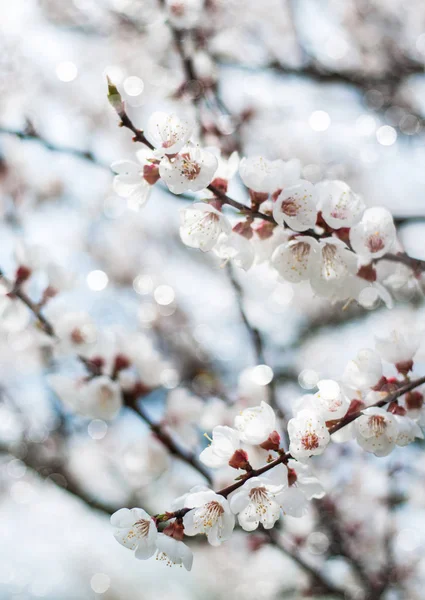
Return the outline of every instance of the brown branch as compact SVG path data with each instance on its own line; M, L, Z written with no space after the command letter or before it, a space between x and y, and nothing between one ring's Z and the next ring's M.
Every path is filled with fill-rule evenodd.
M278 458L270 462L258 469L253 469L247 472L232 484L216 492L226 498L233 492L241 487L249 479L253 477L257 477L267 472L280 464L286 464L289 459L293 458L289 451L281 454ZM382 399L370 406L374 407L381 407L394 401L406 393L425 383L425 376L401 385L396 391L389 393ZM331 436L333 434L354 421L362 415L363 411L361 410L346 416L333 426L328 429ZM190 508L184 508L172 513L167 513L165 518L159 520L168 520L177 517L181 517L191 510Z

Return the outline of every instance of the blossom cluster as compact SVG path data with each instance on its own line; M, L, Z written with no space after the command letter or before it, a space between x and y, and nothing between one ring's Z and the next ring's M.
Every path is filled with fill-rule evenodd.
M416 390L403 393L402 386L409 378L419 346L420 338L417 332L403 333L392 331L387 337L376 338L376 349L363 349L346 367L340 380L319 380L316 393L305 395L293 402L293 417L288 421L289 453L282 448L278 417L272 407L263 400L260 405L246 408L234 417L233 426L219 425L213 427L209 445L200 454L200 460L209 468L231 468L244 472L233 485L216 492L204 486L196 486L173 502L172 512L151 517L139 509L122 509L111 518L116 540L135 551L137 558L147 558L156 553L170 564L182 564L189 570L192 564L192 553L183 542L184 536L205 535L210 545L219 546L230 538L236 523L246 531L254 531L260 526L271 530L282 515L301 517L307 513L309 500L325 496L324 488L312 470L308 459L323 452L330 441L339 442L354 438L362 449L378 456L386 456L397 446L404 446L423 436L421 426L425 425L425 412L422 393ZM384 375L384 361L393 365L401 379ZM164 522L171 522L160 532L159 527ZM168 535L167 546L161 540ZM402 391L391 398L391 392ZM262 461L263 467L256 467Z
M138 162L120 161L111 166L115 172L114 189L121 196L127 198L130 206L136 208L145 204L155 183L162 181L173 194L201 193L203 201L195 201L192 205L181 210L180 236L185 245L204 251L211 251L224 261L232 260L237 266L246 270L257 264L267 262L278 276L291 283L309 282L313 293L334 301L352 299L369 306L381 297L389 307L392 302L390 293L378 280L375 263L396 247L396 232L392 216L387 209L380 207L367 208L362 198L343 181L325 180L315 184L303 179L300 160L269 160L261 156L240 159L235 151L227 160L214 148L203 148L191 140L195 134L193 123L174 114L157 112L151 115L144 133L147 145L136 153ZM250 206L233 202L227 195L229 183L238 173L250 200ZM239 209L242 217L235 219L223 213L223 208L227 203Z

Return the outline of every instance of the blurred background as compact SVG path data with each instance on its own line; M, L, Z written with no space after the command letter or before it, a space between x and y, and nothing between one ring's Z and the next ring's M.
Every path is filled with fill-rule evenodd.
M119 87L134 124L142 129L153 110L173 110L196 118L202 144L221 147L222 152L302 160L303 177L315 183L325 178L343 179L371 205L384 205L393 212L404 248L412 256L425 259L425 5L417 0L203 0L161 2L156 0L3 0L0 30L0 269L10 277L21 263L38 263L27 293L37 303L47 286L46 264L51 260L66 281L59 294L47 302L43 313L56 323L66 314L85 311L103 336L139 334L146 344L146 370L154 380L143 400L144 410L186 449L197 454L214 424L230 424L236 411L266 399L287 419L293 401L320 378L340 377L345 365L361 348L374 347L374 335L399 327L415 327L424 321L422 280L407 283L404 265L380 264L396 299L395 309L332 306L303 286L279 282L265 261L246 272L221 265L218 258L184 247L178 236L179 212L192 198L176 197L157 184L147 205L140 210L113 193L111 162L135 157L130 131L118 128L118 118L106 100L106 75ZM167 569L153 560L141 562L114 540L107 515L124 506L141 506L154 514L169 509L173 499L204 479L194 468L169 454L137 413L128 406L111 422L74 416L46 384L46 374L78 371L75 358L58 354L29 311L13 307L0 318L0 599L96 599L274 599L287 598L422 599L425 580L425 468L421 443L397 449L387 458L378 459L353 444L333 445L313 464L328 493L303 519L285 518L273 537L236 531L231 541L216 549L196 538L189 541L196 555L193 570ZM226 470L213 475L216 489L234 476ZM237 179L230 184L230 196L245 201ZM424 351L414 367L417 374L425 374Z

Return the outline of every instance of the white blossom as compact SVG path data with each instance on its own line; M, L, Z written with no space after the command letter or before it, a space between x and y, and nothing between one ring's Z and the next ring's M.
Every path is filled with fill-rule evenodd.
M254 445L260 444L267 440L269 436L276 429L276 417L274 411L271 406L262 401L260 406L245 409L241 414L235 417L234 425L240 436L242 442Z
M233 429L227 426L215 426L212 432L212 440L210 445L202 451L199 458L208 467L214 468L226 465L240 445L240 440L239 433Z
M387 209L380 207L372 207L365 211L361 220L358 224L351 228L350 233L350 242L353 249L358 255L366 259L373 259L381 257L390 251L394 244L396 237L396 231L392 215Z
M162 112L155 112L150 116L146 130L146 136L156 149L156 154L161 155L172 155L180 151L190 138L193 132L193 124L187 120L179 118L176 114L169 114Z
M412 361L417 351L418 351L421 340L421 331L410 331L402 332L394 330L391 330L387 335L375 336L375 348L384 360L393 364L404 363Z
M330 435L323 417L318 413L308 410L301 410L297 415L288 422L288 432L290 440L289 450L292 456L299 461L307 458L312 455L317 455L323 452L330 440Z
M290 458L287 464L288 472L288 479L289 487L285 490L282 505L283 511L287 514L294 517L301 517L307 512L309 501L314 498L319 499L324 497L325 491L322 485L318 479L314 474L310 466L306 464Z
M231 231L231 225L225 216L211 205L204 203L194 203L189 207L181 210L181 218L180 235L184 244L193 248L198 248L204 251L209 251L214 247L221 233L225 233L229 235Z
M297 283L304 280L308 280L319 266L319 259L318 254L319 244L313 237L307 236L299 236L286 244L282 244L275 249L272 256L271 263L278 272L284 279L293 283Z
M216 244L213 249L214 253L220 258L226 261L231 260L238 267L247 270L252 267L255 257L254 248L250 241L243 236L232 231L229 235L222 233L219 237Z
M235 523L235 518L231 511L227 499L206 488L199 486L195 486L183 499L185 507L192 509L183 517L183 523L186 535L191 536L199 534L205 534L210 544L218 547L221 543L230 539Z
M187 571L191 570L193 562L193 554L189 547L181 541L162 533L158 533L156 540L157 553L156 558L160 562L164 561L168 565L183 565Z
M159 172L161 177L173 194L180 194L187 191L197 192L202 190L210 184L214 177L218 164L217 158L211 153L193 144L187 144L175 158L164 157L159 166Z
M344 371L342 379L344 385L356 390L365 391L375 386L379 381L383 374L381 357L371 349L364 349L359 351L355 359L351 360L347 365Z
M166 0L166 7L169 20L176 29L189 29L195 27L198 23L202 15L202 12L204 8L204 0Z
M334 229L339 229L343 227L352 227L360 220L365 209L365 205L361 197L353 192L345 182L337 180L326 180L317 184L316 188L319 194L322 214L323 218L328 225Z
M221 179L228 182L234 177L238 170L240 161L239 155L237 151L235 151L227 158L223 157L219 148L215 147L207 147L206 150L211 153L216 157L218 162L218 166L215 175L215 179Z
M417 422L407 416L403 415L396 415L395 413L394 418L397 424L398 432L395 442L397 446L406 446L411 443L416 439L414 438L424 439L424 435L420 427Z
M296 158L286 163L281 160L270 161L260 156L249 158L243 158L240 163L239 170L240 175L243 182L248 188L256 192L263 193L272 193L280 189L294 185L299 180L301 169L300 163Z
M147 159L152 158L152 153L148 150L140 150L135 154L139 160L139 164L128 160L117 161L110 166L116 174L113 181L113 186L116 193L120 196L127 199L130 208L139 208L145 205L148 200L152 186L144 176L144 169L155 168L157 173L157 167Z
M157 549L156 543L158 535L156 525L150 516L143 509L137 508L130 509L122 508L113 514L110 519L111 525L115 528L114 535L115 539L126 548L135 551L136 558L144 560L149 558L154 555Z
M281 505L283 501L284 490L288 487L287 476L287 469L283 465L279 465L272 470L275 476L281 466L279 473L283 476L280 483L271 478L266 475L249 479L243 486L233 493L230 499L230 507L233 513L238 515L238 522L245 531L252 531L258 528L260 522L266 530L273 528L281 513Z
M363 411L363 414L355 420L355 430L357 442L365 450L373 453L377 456L386 456L394 449L398 435L398 428L394 415L379 407L369 407Z
M122 407L122 394L119 384L108 377L103 375L92 378L88 380L76 380L69 377L57 374L48 377L49 383L61 400L73 411L87 417L109 420L114 418Z
M308 181L300 180L290 187L285 187L276 200L273 207L273 216L277 223L281 225L287 224L291 229L302 232L315 226L317 215L317 204L318 200L314 185Z
M347 285L350 279L354 277L357 271L357 258L355 254L349 250L345 244L340 240L335 238L326 238L320 241L319 254L319 267L314 271L310 280L311 285L314 291L320 295L334 299L343 299L349 297L347 293Z
M330 380L321 380L317 383L319 390L314 396L315 399L319 406L320 413L326 422L327 421L340 419L345 416L350 405L350 401L343 392L340 386L336 381Z

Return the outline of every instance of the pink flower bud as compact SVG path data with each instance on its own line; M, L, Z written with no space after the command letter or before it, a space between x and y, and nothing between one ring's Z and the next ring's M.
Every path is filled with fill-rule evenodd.
M274 430L264 442L260 444L260 447L266 450L269 450L278 451L280 446L280 436L278 432Z
M253 470L249 462L248 455L245 450L239 449L234 452L228 463L232 468L238 469L242 469L248 471Z

